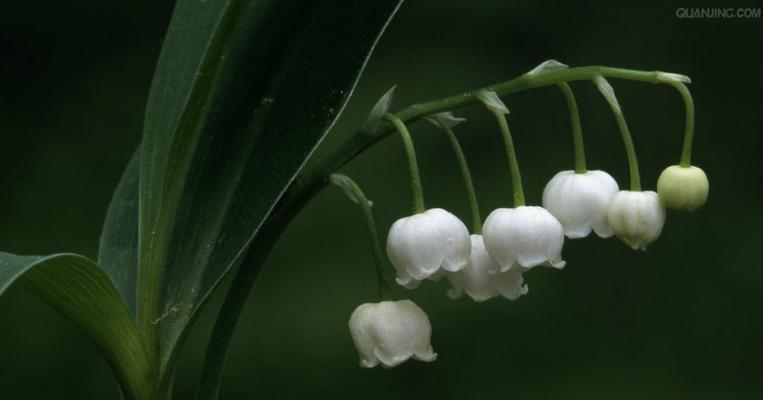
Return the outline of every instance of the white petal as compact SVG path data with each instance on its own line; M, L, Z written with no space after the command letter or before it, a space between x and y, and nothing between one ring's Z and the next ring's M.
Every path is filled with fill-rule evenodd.
M646 250L647 246L658 238L660 234L665 221L665 210L656 192L650 191L639 192L627 191L619 191L612 199L608 208L607 219L615 234L628 245L632 248Z
M465 272L471 268L468 264L465 268L460 271L449 273L446 276L451 285L451 288L447 290L447 295L452 299L458 299L462 297L464 293L465 284L466 284Z
M509 270L516 262L517 256L515 247L511 245L514 238L522 233L516 231L520 228L512 223L512 219L515 209L503 208L499 208L490 213L483 226L483 238L487 251L499 267L498 270L490 268L489 272L494 274L503 271Z
M614 234L607 221L606 214L609 203L614 195L619 191L619 187L615 179L610 175L603 171L595 170L593 171L589 171L591 177L599 183L602 197L607 196L607 201L601 200L602 203L606 203L601 211L601 214L597 214L596 218L592 218L592 226L597 235L603 238L611 237Z
M564 236L562 225L545 208L534 206L523 206L512 209L496 209L486 219L483 230L483 237L486 249L500 267L500 272L508 271L516 263L525 268L530 268L548 262L560 269L565 264L561 258Z
M563 171L556 174L545 187L543 194L543 206L562 224L566 236L570 238L580 238L588 236L593 228L600 237L608 237L612 235L612 231L606 221L607 208L612 197L618 190L618 186L615 180L606 172L593 170L580 174L573 171Z
M523 283L522 273L525 269L517 267L512 268L505 272L496 274L488 271L500 269L485 249L482 235L471 235L472 245L471 261L464 269L455 273L449 273L448 278L452 286L448 293L451 298L458 298L465 292L473 301L482 302L498 296L502 296L510 300L514 300L527 292L527 288Z
M448 274L448 277L453 287L448 294L453 298L462 291L474 300L480 302L487 300L498 295L494 287L493 276L487 270L498 270L499 266L494 262L485 249L482 237L481 235L470 235L472 249L471 252L470 261L464 269L458 272Z
M561 237L562 239L558 241L552 241L547 250L547 256L548 262L551 267L558 269L563 269L566 265L566 261L563 260L561 255L563 244L564 237L562 233Z
M397 270L396 283L410 290L416 289L420 285L422 281L421 280L417 280L412 277L404 270Z
M444 247L444 252L445 256L443 261L442 268L451 272L457 271L465 267L469 260L471 249L471 242L468 229L463 222L452 214L442 209L432 209L431 212L436 214L442 220L443 239L441 243Z
M393 367L412 357L422 361L434 361L436 356L430 343L431 331L431 325L425 312L414 303L409 300L385 301L378 303L369 303L359 306L352 314L349 324L351 335L361 358L361 366L372 367L380 362L387 367Z
M398 283L405 286L409 285L410 278L420 281L428 278L434 274L441 268L450 271L456 271L461 269L467 264L471 247L468 230L462 222L452 214L444 210L435 208L409 217L400 219L393 224L388 234L387 247L388 256L398 273Z
M361 367L370 368L378 365L378 359L374 353L375 343L368 329L371 323L371 317L375 304L367 303L359 306L352 312L349 322L349 328L355 346L359 354Z
M524 270L521 268L512 268L507 271L496 275L494 275L495 288L502 296L510 300L514 300L528 293L528 288L526 284L524 284L523 274Z
M438 270L444 259L444 255L439 242L441 235L439 225L433 224L426 214L422 213L396 221L391 228L388 237L387 246L388 254L393 265L398 270L418 280L423 280Z

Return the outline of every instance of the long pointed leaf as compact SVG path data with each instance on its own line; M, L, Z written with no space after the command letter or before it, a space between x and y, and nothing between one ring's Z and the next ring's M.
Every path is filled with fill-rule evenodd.
M339 1L265 1L243 0L211 1L179 0L163 47L146 114L140 172L139 259L137 269L137 312L139 325L151 351L160 351L163 368L170 364L177 344L201 304L231 266L237 263L281 195L334 122L349 97L370 50L400 1L392 0L369 2ZM121 224L107 224L107 229L119 229ZM106 245L107 252L120 251Z
M145 347L126 306L109 277L92 261L85 257L73 254L59 254L48 256L22 256L0 252L0 295L16 281L21 281L80 329L105 356L116 375L125 396L129 399L141 400L150 399L154 377Z

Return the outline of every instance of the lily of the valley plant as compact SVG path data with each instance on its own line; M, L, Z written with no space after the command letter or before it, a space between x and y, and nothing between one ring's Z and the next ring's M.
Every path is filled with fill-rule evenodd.
M469 93L474 100L482 103L495 118L504 142L513 189L513 206L493 210L483 222L466 159L452 128L466 120L441 109L424 117L442 129L452 147L460 167L471 210L472 232L452 213L440 208L426 209L411 135L402 119L388 112L393 92L389 91L375 106L366 125L377 125L376 118L386 121L401 137L407 154L412 193L413 213L396 221L389 230L386 253L397 274L396 283L408 289L415 289L425 280L437 280L445 276L452 284L447 296L456 299L465 294L478 303L500 296L512 301L529 292L523 275L537 265L561 269L567 266L561 255L565 239L585 238L593 232L603 239L615 235L631 248L644 250L659 237L665 222L666 208L690 212L702 206L707 198L709 186L704 171L690 163L693 134L694 105L686 85L690 78L677 74L654 72L646 80L642 72L594 67L589 80L597 87L612 109L624 143L630 170L630 190L621 190L616 180L606 171L587 169L579 112L573 92L567 81L584 79L554 79L546 84L556 84L565 98L570 112L575 158L574 169L558 172L544 188L542 206L526 205L517 155L508 122L509 110L496 92L505 86L499 85ZM350 318L350 331L364 367L383 366L392 367L411 357L423 361L435 361L430 342L431 326L426 314L410 300L391 301L385 271L386 262L381 255L370 205L356 183L346 176L334 173L332 182L342 187L363 210L370 232L381 295L381 303L367 303L358 307ZM685 100L686 123L684 149L680 165L667 167L658 180L658 192L642 190L636 154L632 138L614 90L604 76L608 71L615 77L667 84L676 88ZM575 70L554 60L548 60L512 82L526 85Z
M331 0L280 2L178 0L163 46L148 101L142 139L117 186L105 220L97 261L70 253L41 256L22 256L0 252L0 294L16 281L28 286L78 327L103 354L117 377L123 397L132 400L170 400L179 351L192 325L225 275L234 273L210 337L197 399L217 399L228 345L246 299L274 245L296 214L320 191L331 184L340 187L360 209L368 230L379 288L378 301L359 305L349 318L350 333L364 367L393 367L410 359L433 362L437 357L430 340L432 330L428 315L411 300L393 298L392 284L412 290L430 280L448 280L448 298L468 297L479 302L498 297L513 300L529 293L525 279L535 267L565 268L562 252L565 238L616 236L631 248L644 250L661 236L667 210L694 211L706 202L709 186L704 172L691 163L695 108L684 75L596 66L572 67L551 60L512 80L392 111L393 90L381 98L360 130L331 152L319 158L311 157L342 111L377 40L401 1L344 2L340 8ZM517 154L509 126L511 115L503 101L518 92L557 85L569 108L575 158L574 168L554 175L545 188L541 205L526 204ZM680 164L666 168L657 182L657 192L642 190L635 147L610 78L673 86L684 100L686 121ZM368 199L358 185L339 170L354 158L393 132L400 136L407 156L413 208L388 228L385 256ZM483 104L504 141L514 201L490 212L483 222L467 162L453 129L469 126L454 111L472 104ZM456 215L442 208L426 208L410 126L419 120L436 124L451 145L460 167L471 212L469 228ZM630 173L629 190L622 190L610 173L587 169L578 108L570 84L595 84L612 110L625 147Z

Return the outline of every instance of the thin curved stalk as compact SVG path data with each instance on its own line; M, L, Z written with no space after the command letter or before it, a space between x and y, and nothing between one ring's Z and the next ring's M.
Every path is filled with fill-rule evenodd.
M385 259L382 252L374 218L371 208L371 204L357 183L348 176L343 174L335 173L331 175L330 181L344 190L349 198L359 206L363 215L369 235L369 239L371 246L373 259L378 282L379 294L382 301L391 299L391 293L389 280L386 273L386 267Z
M695 108L693 99L691 94L687 87L683 83L677 82L672 84L672 85L680 94L685 105L685 125L684 138L680 163L681 167L687 167L691 166L691 160L695 120Z
M572 133L573 137L575 161L575 172L581 174L586 173L587 169L586 162L582 129L579 111L575 97L569 85L565 82L558 85L564 96L569 110Z
M637 157L633 140L623 113L619 110L615 111L613 110L619 130L621 133L625 148L629 165L630 181L630 191L641 191L641 181Z
M415 150L410 133L404 123L393 114L388 113L384 116L383 120L392 124L399 134L403 142L407 160L412 198L412 210L414 214L425 212L425 206L420 174Z
M512 179L513 195L513 206L516 207L524 206L526 204L520 170L512 136L508 124L505 113L493 112L500 129L504 144L510 173Z
M445 134L454 152L463 180L472 219L472 233L481 235L483 226L479 205L470 170L462 148L452 128L440 120L434 119L435 125L441 129Z
M621 107L614 91L612 87L604 77L594 77L593 82L597 87L610 106L613 113L616 119L617 125L622 137L629 165L630 179L630 191L641 191L641 185L639 169L637 157L633 140L631 135Z

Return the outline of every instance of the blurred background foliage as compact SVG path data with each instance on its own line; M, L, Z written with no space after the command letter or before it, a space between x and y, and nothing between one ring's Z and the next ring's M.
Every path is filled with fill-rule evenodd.
M572 65L597 64L688 73L698 110L694 161L709 174L712 195L704 209L692 215L670 213L661 238L646 252L634 252L615 239L590 238L565 242L566 270L541 269L526 275L531 293L515 302L495 299L482 304L446 298L447 282L427 283L414 292L397 287L395 297L413 299L427 311L433 324L433 344L440 357L434 364L411 362L392 370L359 368L346 324L351 311L360 303L374 301L376 290L368 243L359 213L336 189L327 189L305 208L278 244L251 297L232 344L221 398L589 398L759 398L763 392L763 272L761 192L761 82L763 30L762 19L677 19L675 8L719 6L710 2L645 2L485 1L478 2L421 0L405 3L377 48L345 114L319 151L326 151L361 125L370 106L390 85L399 84L394 109L515 77L551 57ZM140 136L143 111L152 73L172 6L169 1L83 0L3 0L0 7L0 249L30 255L72 250L95 258L100 227L113 189ZM15 287L0 300L0 399L118 399L116 384L104 361L74 328L22 288ZM572 168L572 145L565 101L554 87L506 97L529 202L539 204L544 184L556 171ZM653 189L661 169L679 160L684 106L669 87L613 81L636 141L645 186ZM457 129L472 167L483 213L510 203L511 189L499 134L490 115L477 106L457 111L470 120ZM346 168L373 201L382 237L392 222L409 211L404 155L396 138L384 141ZM422 122L411 127L418 150L428 205L448 208L466 220L469 215L454 159L442 134ZM612 115L592 84L573 83L581 109L590 168L609 170L623 186L627 181L626 159ZM177 382L177 398L191 398L218 297L199 322L185 349ZM760 2L737 1L727 7L761 7Z

